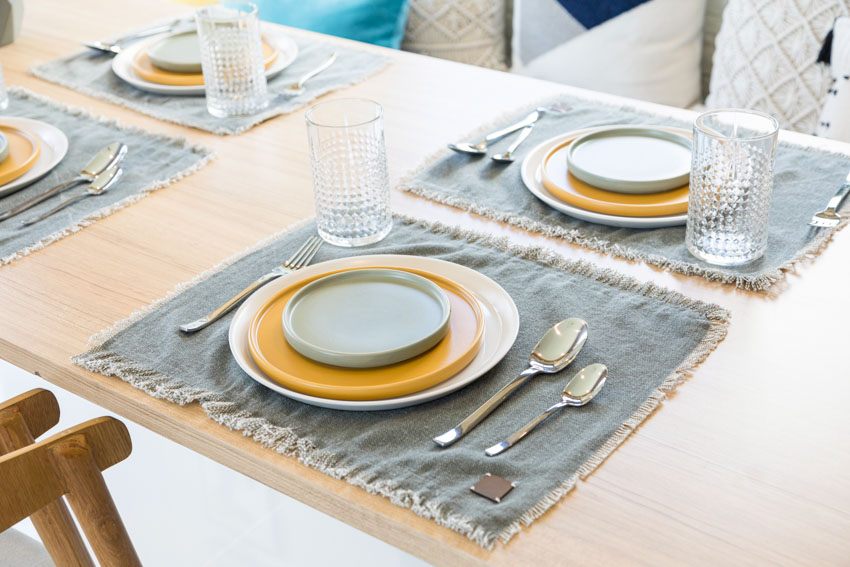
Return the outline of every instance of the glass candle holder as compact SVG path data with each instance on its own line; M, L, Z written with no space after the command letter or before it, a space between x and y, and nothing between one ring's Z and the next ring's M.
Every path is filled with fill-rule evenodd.
M316 214L319 235L328 243L348 247L360 246L379 241L390 232L392 225L389 181L383 127L383 108L373 101L361 99L340 99L319 104L307 110L306 117L314 190Z
M248 2L225 2L200 8L195 14L200 46L202 67L208 112L218 117L253 114L267 107L269 103L257 9L256 5Z
M699 116L694 123L694 131L686 239L686 246L691 254L709 263L728 266L744 264L760 258L766 250L768 237L767 227L773 184L774 161L779 125L773 117L759 112L732 109L710 111Z

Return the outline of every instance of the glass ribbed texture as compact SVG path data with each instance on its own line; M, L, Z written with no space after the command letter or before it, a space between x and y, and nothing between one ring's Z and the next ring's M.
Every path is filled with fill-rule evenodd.
M699 117L695 122L686 239L686 245L692 254L710 263L724 265L737 265L756 260L763 255L768 243L767 224L773 186L773 176L777 131L774 120L768 116L741 111L714 111Z
M250 3L228 2L199 9L195 14L200 44L202 65L208 111L218 117L253 114L267 107L269 102L257 12L256 6Z

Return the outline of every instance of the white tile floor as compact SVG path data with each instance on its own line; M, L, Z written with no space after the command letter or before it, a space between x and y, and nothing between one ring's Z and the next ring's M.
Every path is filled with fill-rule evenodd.
M423 567L426 563L374 538L116 415L128 426L133 444L131 457L103 473L143 564L154 566L194 566L201 567L238 566L242 567L351 565ZM5 400L35 387L48 388L57 396L61 410L61 422L50 434L95 417L112 414L93 404L0 360L0 400ZM15 527L34 537L38 536L29 522L25 521Z

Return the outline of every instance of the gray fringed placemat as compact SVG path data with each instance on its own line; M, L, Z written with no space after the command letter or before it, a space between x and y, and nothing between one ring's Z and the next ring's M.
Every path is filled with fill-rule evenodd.
M86 369L117 377L152 395L178 404L199 403L212 419L280 453L296 457L305 464L374 493L463 534L486 548L507 540L546 511L596 469L725 336L729 318L726 310L585 262L568 261L542 248L512 248L506 241L398 216L393 231L383 242L355 250L324 245L315 261L369 254L404 254L439 258L475 269L502 285L516 302L520 315L520 332L510 352L495 368L470 385L441 399L404 409L370 412L349 412L319 408L290 400L256 383L240 370L229 351L227 334L231 316L190 337L177 332L178 325L219 304L290 255L316 228L312 221L263 242L175 289L172 293L92 338L92 349L73 360ZM526 367L529 352L547 328L571 315L587 319L590 339L576 361L563 373L535 378L471 433L452 447L440 450L430 439L453 426ZM502 456L489 459L482 452L558 400L565 382L580 368L594 362L606 363L611 374L602 392L588 406L567 409ZM488 471L518 484L499 505L473 494L469 487Z
M494 163L489 159L457 154L445 148L427 159L423 165L401 182L400 189L426 198L532 231L559 238L595 250L628 259L646 262L674 272L698 276L752 290L764 291L804 259L815 255L824 247L835 232L847 224L847 218L837 229L813 229L807 224L813 214L823 209L829 199L842 184L850 168L850 156L780 142L776 155L775 182L768 230L769 240L767 251L762 258L747 265L736 267L714 266L692 256L685 247L685 226L651 229L616 228L582 221L550 208L526 189L520 174L521 162L530 150L545 140L577 129L612 124L658 124L690 128L692 124L661 115L625 107L619 107L562 96L542 104L567 103L573 110L562 116L548 114L536 124L529 138L516 154L517 162L509 167ZM522 111L510 114L460 139L475 140L483 133L514 121L528 113L530 105ZM495 153L513 138L509 137L494 148Z
M389 64L389 58L374 53L344 47L319 40L299 36L294 38L300 52L293 63L269 81L270 105L266 110L254 115L218 118L208 113L204 96L175 96L151 93L136 88L117 77L112 70L112 57L89 49L64 58L33 66L30 71L35 76L159 119L223 135L239 134L273 117L295 111L326 93L361 82L379 71ZM337 52L337 60L332 66L309 81L305 86L305 93L295 97L286 97L277 93L326 60L332 52Z
M27 187L0 199L0 212L9 210L56 185L75 177L94 155L105 146L116 141L124 142L130 149L121 164L125 174L107 193L85 199L43 220L26 227L21 226L21 220L36 216L85 191L85 184L68 190L0 223L0 265L6 264L67 236L169 184L200 169L212 158L212 152L204 147L190 144L184 139L154 133L138 128L120 125L114 120L94 115L85 110L65 105L19 87L11 87L10 104L4 115L44 121L60 129L69 140L68 153L57 166L43 178Z

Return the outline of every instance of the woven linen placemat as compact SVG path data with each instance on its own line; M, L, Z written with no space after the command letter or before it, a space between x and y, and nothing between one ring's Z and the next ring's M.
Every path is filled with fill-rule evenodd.
M239 134L273 117L295 111L326 93L359 83L386 67L390 60L384 56L365 51L343 47L316 39L297 36L293 38L298 46L299 52L293 63L268 82L271 103L266 110L254 115L218 118L208 114L205 96L175 96L151 93L138 89L119 78L112 70L112 56L89 50L34 66L29 70L35 76L64 86L87 95L103 99L159 119L223 135ZM303 94L293 97L279 95L281 90L327 59L335 51L338 58L332 66L309 81Z
M850 156L781 142L776 153L775 180L768 230L769 238L767 251L761 259L740 267L714 266L692 256L685 247L685 226L651 229L616 228L578 220L549 207L526 189L521 177L521 162L530 150L547 139L581 128L614 124L656 124L692 128L692 123L627 107L619 107L561 95L541 104L566 103L573 108L565 115L548 114L536 124L529 138L516 154L517 162L509 166L498 164L489 159L459 154L445 148L426 159L422 165L399 184L401 190L535 232L559 238L598 251L628 259L646 262L668 270L730 284L749 290L766 290L804 259L816 255L828 242L833 234L847 224L849 216L836 229L815 229L807 225L811 216L825 207L826 203L842 184L850 168ZM482 134L527 115L533 104L520 111L511 113L459 139L476 141ZM511 136L493 148L493 153L510 143Z
M128 145L128 152L121 165L125 175L104 194L87 198L43 220L26 227L21 225L21 220L36 216L85 191L85 184L68 190L0 223L0 265L6 264L42 248L89 225L142 198L152 191L162 188L203 167L214 155L204 147L190 144L184 139L154 133L138 128L121 125L116 121L92 114L85 110L65 105L20 87L11 87L10 104L4 115L39 120L59 128L68 139L68 152L60 163L43 178L21 190L0 198L0 212L9 210L58 184L75 177L98 151L112 142L120 141Z
M505 541L545 512L602 462L716 346L726 334L728 313L722 308L582 262L569 261L541 248L513 248L505 241L397 216L394 229L383 242L355 250L324 246L315 261L378 253L416 255L442 259L478 270L503 286L516 302L520 315L519 337L505 358L493 369L468 387L435 401L403 409L371 412L351 412L319 408L293 401L259 385L241 371L230 353L227 335L231 316L192 336L181 335L176 327L219 304L293 253L316 228L312 221L268 240L177 287L174 292L92 338L90 350L72 359L85 369L117 377L150 394L179 404L198 402L212 419L321 471L383 496L490 549L499 540ZM430 439L454 425L525 368L531 349L550 326L569 316L583 317L589 324L589 340L575 363L562 373L535 378L470 434L450 448L440 449ZM585 407L567 409L502 456L487 458L483 450L511 433L558 400L565 382L580 368L596 361L607 365L611 374L601 394ZM469 487L488 471L518 484L499 505L473 494Z

